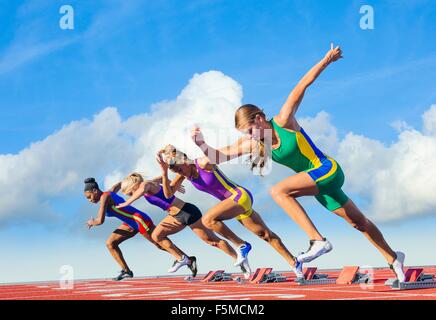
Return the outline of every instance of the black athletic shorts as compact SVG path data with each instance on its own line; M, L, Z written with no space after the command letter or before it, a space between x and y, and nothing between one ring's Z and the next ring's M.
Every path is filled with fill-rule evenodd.
M185 203L185 204L182 208L177 215L173 216L174 218L184 225L188 226L193 224L199 220L202 216L202 214L198 207L190 203Z

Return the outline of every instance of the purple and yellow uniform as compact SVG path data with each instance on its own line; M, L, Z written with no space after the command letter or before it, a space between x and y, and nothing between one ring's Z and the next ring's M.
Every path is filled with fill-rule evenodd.
M253 203L253 199L251 193L246 189L236 184L229 179L221 172L217 166L214 166L213 171L208 171L200 167L196 158L195 163L198 173L198 178L189 179L193 186L199 190L210 194L220 200L231 199L238 204L244 209L244 213L236 217L239 220L250 217L253 211L252 207Z
M108 195L113 200L114 204L107 207L106 212L106 217L115 217L121 220L135 231L139 231L143 235L147 233L150 234L152 229L154 226L152 219L148 215L141 211L129 205L123 208L118 209L116 206L126 201L114 192L105 192L104 194Z
M172 197L168 198L165 197L164 192L162 186L160 186L160 188L159 192L153 195L147 194L144 195L144 198L151 204L157 206L163 210L166 211L170 208L175 198L174 194Z

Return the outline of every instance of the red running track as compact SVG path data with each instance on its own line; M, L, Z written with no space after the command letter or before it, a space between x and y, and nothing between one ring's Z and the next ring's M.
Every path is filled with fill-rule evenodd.
M279 300L350 300L436 300L436 288L413 290L398 291L384 285L385 280L394 276L390 269L376 269L374 273L374 283L366 285L335 285L337 284L301 286L294 282L292 277L287 273L281 273L288 276L288 281L279 283L253 284L246 282L240 284L234 281L207 283L200 282L201 276L191 282L185 281L183 276L173 277L137 278L117 282L109 280L79 280L75 282L73 289L61 289L58 282L15 284L0 284L0 300L148 300L152 299L163 300L169 299L174 300L180 299L195 300L268 300L272 299ZM339 270L325 271L321 270L319 272L334 277L338 276ZM424 267L424 273L436 274L436 267Z

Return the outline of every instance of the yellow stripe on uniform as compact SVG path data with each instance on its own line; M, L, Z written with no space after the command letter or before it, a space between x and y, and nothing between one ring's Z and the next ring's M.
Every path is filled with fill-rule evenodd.
M238 186L236 188L241 191L241 196L239 200L237 202L245 211L244 213L237 216L236 219L241 220L245 218L248 218L252 213L252 207L251 200L247 192L242 188ZM235 197L238 196L237 190L228 185L226 181L217 173L217 170L214 170L213 172L215 176L226 189L227 190L231 192L232 194L231 198L234 200Z
M326 179L335 173L337 169L337 162L331 158L330 157L326 157L332 162L332 166L328 173L321 177L316 180L316 182L321 181Z
M308 172L312 171L318 168L322 165L321 161L303 134L299 132L297 132L297 144L302 154L311 162L314 167L306 171ZM326 157L331 161L332 165L332 166L328 173L318 178L316 181L317 182L321 181L326 179L335 173L337 169L337 165L336 161L331 158L327 156Z
M228 185L226 181L218 174L216 170L213 171L213 172L215 176L220 182L223 185L225 189L232 193L233 196L235 196L237 195L237 191L235 189Z
M298 147L302 154L311 162L314 167L314 169L320 167L322 164L320 160L313 149L310 145L309 143L301 132L297 132L296 140L297 142Z
M146 231L149 231L149 228L145 223L142 218L138 217L137 216L128 214L120 210L114 206L112 206L112 209L116 212L124 216L134 220L142 225Z

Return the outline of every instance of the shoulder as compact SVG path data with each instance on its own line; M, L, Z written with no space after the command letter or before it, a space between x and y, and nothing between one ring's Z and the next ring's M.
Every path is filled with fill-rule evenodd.
M279 115L274 116L271 121L271 123L273 126L274 128L274 124L276 126L282 127L286 126L287 123L289 119L289 117L284 117L279 114Z
M197 163L197 164L200 168L204 170L211 171L214 169L214 163L213 165L208 157L203 157L201 158L196 159Z
M285 118L279 115L274 116L271 122L274 128L274 125L284 129L288 129L290 130L297 131L301 128L300 127L295 117L293 116L292 116Z
M113 194L109 191L105 191L107 192L103 192L101 197L103 200L111 197L112 195Z
M110 203L111 202L113 202L112 193L108 191L109 192L103 192L100 199L100 203L104 206Z

